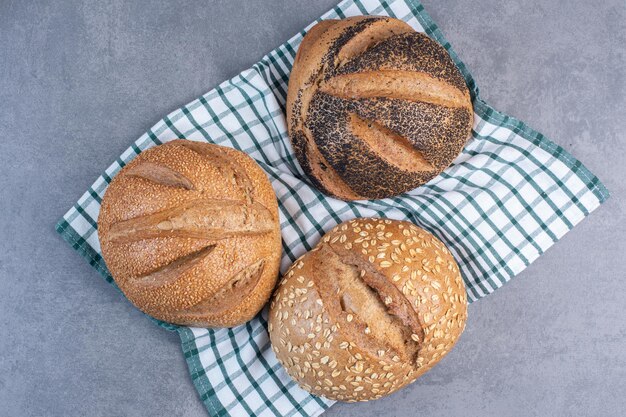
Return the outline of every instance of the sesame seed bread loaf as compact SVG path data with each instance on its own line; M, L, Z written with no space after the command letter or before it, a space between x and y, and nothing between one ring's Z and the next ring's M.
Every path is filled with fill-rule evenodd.
M363 218L342 223L327 233L317 246L294 263L283 277L272 298L269 319L269 331L273 350L288 373L308 392L331 399L350 402L376 399L389 394L408 384L428 370L450 351L464 329L467 315L467 303L465 287L455 260L442 242L429 233L408 222L382 219Z
M143 152L117 174L109 186L103 199L98 220L98 234L104 259L115 281L130 301L147 314L164 321L183 325L207 327L230 327L249 321L268 300L277 280L281 251L281 241L276 197L267 176L250 157L239 151L221 146L182 140L176 140Z
M289 136L301 167L316 187L327 194L346 200L373 199L395 196L425 183L443 171L459 154L470 134L473 117L471 100L465 81L445 49L425 34L416 32L404 22L393 18L360 16L345 19L323 21L313 27L305 37L297 53L290 77L286 107Z

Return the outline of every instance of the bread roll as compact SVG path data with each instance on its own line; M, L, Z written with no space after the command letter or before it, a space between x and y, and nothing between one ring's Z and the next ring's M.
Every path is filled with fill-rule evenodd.
M272 298L269 319L269 330L272 346L280 362L301 387L313 394L335 400L352 402L376 399L389 394L410 383L432 367L451 350L465 327L467 308L465 287L455 260L443 243L429 233L407 222L391 220L364 218L342 223L327 233L318 245L295 262L282 279Z
M289 81L287 104L288 131L299 163L314 185L325 193L345 200L376 199L394 196L413 189L433 178L450 165L462 149L471 132L473 113L469 92L463 78L445 49L425 34L416 32L406 23L391 17L361 17L324 21L313 27L305 37L297 53Z
M203 327L229 327L244 323L253 317L269 299L277 278L281 253L281 240L276 196L266 175L252 159L240 151L220 146L183 140L175 141L144 151L117 174L106 191L98 220L98 231L103 257L115 281L130 301L147 314L164 321L183 325Z

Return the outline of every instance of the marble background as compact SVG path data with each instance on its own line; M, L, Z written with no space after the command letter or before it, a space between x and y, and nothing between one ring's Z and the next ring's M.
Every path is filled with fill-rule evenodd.
M169 112L249 66L335 4L336 0L243 0L175 2L168 1L78 0L47 2L0 0L0 416L203 416L207 415L190 381L177 336L154 326L129 304L55 234L54 224L104 169L144 131ZM457 347L441 364L409 388L378 402L355 405L337 405L327 412L327 417L376 415L395 416L617 416L626 413L626 337L625 206L626 102L625 96L626 6L623 0L602 1L424 0L425 6L475 76L484 98L497 108L527 122L583 161L608 187L613 197L518 277L496 293L470 307L468 327Z

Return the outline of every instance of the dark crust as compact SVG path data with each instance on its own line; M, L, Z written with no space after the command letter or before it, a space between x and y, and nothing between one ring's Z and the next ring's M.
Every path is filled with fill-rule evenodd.
M297 159L314 186L326 194L332 195L315 175L308 157L308 152L319 152L328 164L355 194L370 199L384 198L404 193L428 182L446 168L458 156L466 142L472 122L471 104L465 80L444 48L425 34L417 32L392 36L371 46L363 52L339 67L337 63L337 56L345 45L358 34L384 17L374 17L359 21L348 27L332 42L322 60L318 71L308 80L308 84L327 80L337 75L389 69L423 73L454 86L467 95L467 106L453 108L428 103L386 98L353 99L349 100L335 97L316 91L310 101L307 114L302 114L301 89L293 105L290 134ZM362 140L351 133L349 120L351 112L363 119L374 121L407 139L435 169L427 171L405 171L388 162L377 154ZM310 139L306 137L305 128L310 132ZM296 127L302 119L303 125Z
M356 194L375 199L403 193L427 182L448 166L458 154L465 143L465 126L470 116L468 110L461 108L452 109L439 107L426 103L408 103L404 101L385 99L369 99L356 101L350 101L318 92L312 98L309 108L309 117L306 124L316 141L317 148L327 162ZM435 168L434 170L413 172L405 171L387 162L376 153L363 141L354 135L350 130L349 115L352 111L362 118L375 121L408 139Z
M383 198L389 195L397 195L414 188L426 179L422 173L414 173L401 170L383 160L362 141L351 133L348 121L351 102L318 92L312 98L309 108L309 116L306 123L312 135L316 140L318 150L329 164L355 193L372 199Z
M352 59L337 70L337 74L345 74L379 70L383 68L425 73L435 78L448 83L465 92L469 92L464 79L447 52L442 46L423 33L414 33L397 35L375 45L360 55Z
M298 120L300 120L302 116L301 115L302 101L301 96L302 98L302 89L298 89L297 96L292 106L292 116L289 122L289 130L292 134L290 136L298 132L297 127Z
M291 139L295 155L299 162L304 172L314 187L319 190L328 195L334 195L314 176L307 153L307 138L301 130L298 130L291 135Z
M292 106L292 116L289 125L290 136L296 157L300 163L303 170L314 186L325 194L334 196L314 175L308 159L307 150L308 146L306 136L302 130L297 128L298 121L302 119L303 115L301 114L302 106L302 89L300 88ZM351 26L341 33L323 57L318 71L311 75L305 84L309 85L315 82L326 67L334 72L334 62L341 48L355 36L377 21L386 18L378 17L373 17L358 22Z
M425 159L439 171L445 169L458 155L465 144L467 137L467 128L471 121L472 116L467 108L459 107L451 108L423 102L412 102L396 99L380 98L355 100L349 103L350 109L362 118L376 122L406 138L415 148L421 152Z
M327 52L322 58L320 63L319 70L314 73L306 80L305 85L310 85L316 81L320 75L325 69L330 72L335 72L334 62L342 47L346 45L351 39L376 21L386 19L382 17L372 17L360 21L344 30L335 40ZM296 121L302 117L301 112L302 103L301 100L302 90L299 88L297 96L292 107L292 118L290 126L295 132L295 127Z
M338 55L341 50L350 40L376 22L382 20L389 20L389 18L379 17L377 16L359 21L353 25L352 25L347 28L338 36L322 59L322 63L321 68L326 68L327 70L325 77L326 79L334 75L337 70L335 66L335 62Z

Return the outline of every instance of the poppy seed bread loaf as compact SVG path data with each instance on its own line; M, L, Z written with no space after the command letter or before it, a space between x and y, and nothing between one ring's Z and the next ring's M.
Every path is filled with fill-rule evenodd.
M294 263L277 286L271 302L269 317L269 331L273 349L281 363L300 386L313 394L340 401L366 401L388 395L413 381L433 366L451 350L465 327L467 308L465 287L455 260L444 244L432 235L408 222L365 218L342 223L327 233L317 246Z
M435 177L449 165L461 151L472 130L473 111L470 96L463 77L444 48L424 34L416 32L404 22L393 18L360 16L339 20L322 21L309 31L298 50L290 77L286 109L289 135L300 166L316 187L327 194L346 200L375 199L394 196L413 189Z
M104 259L113 278L128 299L144 312L158 319L176 324L204 327L230 327L249 321L268 300L277 280L281 248L277 201L269 180L261 169L250 157L239 151L221 146L182 140L176 140L142 152L114 177L104 196L98 220L98 234Z

